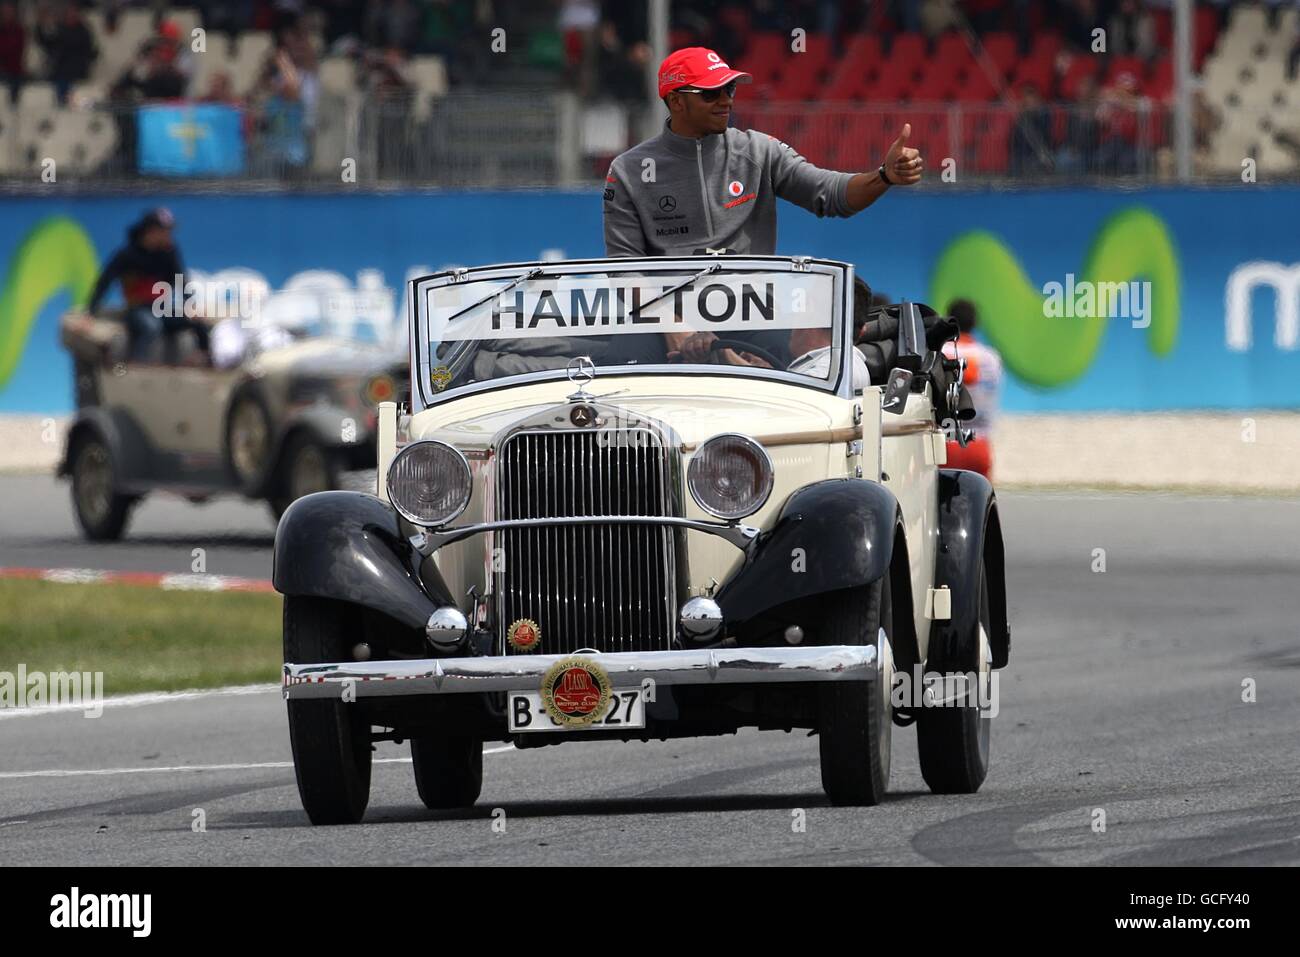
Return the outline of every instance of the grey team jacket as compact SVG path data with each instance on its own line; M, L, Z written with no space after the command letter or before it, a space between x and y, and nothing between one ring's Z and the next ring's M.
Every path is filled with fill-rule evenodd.
M731 129L696 140L673 133L666 125L663 132L616 157L609 168L604 191L604 233L607 257L686 255L722 248L736 254L775 254L777 197L788 200L820 216L851 216L846 195L851 174L817 168L786 144L764 133Z

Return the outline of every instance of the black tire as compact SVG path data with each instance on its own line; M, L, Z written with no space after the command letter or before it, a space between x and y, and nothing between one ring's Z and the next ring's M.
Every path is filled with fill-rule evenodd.
M958 706L922 707L917 718L918 754L922 777L934 794L961 794L976 793L987 775L990 758L991 719L984 715L972 687L966 702ZM980 644L986 659L988 654L988 636L991 630L991 618L986 573L981 563L980 576L981 588L979 620L983 635L982 641L977 635L976 647L969 661L955 663L956 671L946 671L947 676L968 673L982 674Z
M121 537L127 525L136 498L116 492L117 478L116 467L107 444L99 436L86 434L76 438L69 456L70 483L73 506L78 522L86 538L93 541L113 541Z
M314 492L339 488L340 482L340 460L337 452L327 448L306 432L296 432L286 443L278 473L273 483L275 491L267 501L277 521L290 504L298 498Z
M273 448L272 419L265 402L255 389L245 389L231 401L226 420L225 446L227 467L236 486L246 495L255 496L263 494L270 478Z
M430 735L411 739L411 748L414 774L419 794L425 805L431 809L465 808L473 806L481 791L483 763L483 741L471 737Z
M889 685L892 678L893 615L888 573L882 579L867 586L838 594L831 602L820 627L826 644L858 645L877 644L879 631L884 628L886 639L877 679L869 682L837 682L821 686L819 739L823 788L834 806L871 806L882 801L889 782L892 720Z
M286 702L295 770L302 805L315 826L360 822L368 803L372 765L372 752L369 723L361 720L357 704L338 699L305 699ZM351 620L346 603L287 595L284 600L284 653L286 662L311 663L345 660L346 631Z

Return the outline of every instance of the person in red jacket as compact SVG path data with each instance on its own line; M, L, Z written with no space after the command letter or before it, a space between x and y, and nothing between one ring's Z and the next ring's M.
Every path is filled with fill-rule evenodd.
M992 480L993 462L991 431L997 413L1002 381L1002 362L996 350L975 338L973 334L978 324L975 305L967 300L956 300L948 306L948 314L957 320L960 333L957 342L946 344L944 351L949 358L959 355L967 361L963 384L969 392L976 411L976 417L960 425L974 430L975 436L964 448L956 441L947 442L947 467L975 471Z
M129 229L127 243L115 252L103 269L93 289L87 307L87 312L94 314L114 282L120 283L129 339L130 358L137 361L150 358L152 343L163 334L170 336L183 331L192 332L202 353L210 356L208 327L203 321L185 316L184 288L185 280L180 255L172 234L174 219L169 209L159 208L147 213Z

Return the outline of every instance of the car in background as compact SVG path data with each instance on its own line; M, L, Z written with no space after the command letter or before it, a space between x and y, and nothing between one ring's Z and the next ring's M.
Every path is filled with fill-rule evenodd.
M110 315L95 317L73 312L61 318L61 339L73 358L77 407L58 474L70 478L74 511L84 535L91 540L113 540L123 535L133 506L146 495L159 491L179 494L197 503L226 492L266 501L277 519L294 499L312 492L341 487L349 472L375 468L375 429L377 404L405 397L406 363L393 361L392 353L373 344L332 337L294 339L286 335L273 347L261 348L254 341L232 366L214 369L189 343L186 334L159 345L156 361L126 361L124 325Z
M307 816L317 825L357 822L368 804L374 741L410 741L416 789L429 808L468 807L481 793L484 741L510 741L523 748L598 740L637 741L736 733L741 728L811 732L819 737L822 785L834 805L876 805L888 788L892 727L917 725L922 776L935 793L973 793L989 769L992 673L1008 661L1009 633L1000 518L992 486L980 474L945 469L946 424L961 404L960 376L930 344L919 307L903 303L888 376L865 382L853 338L853 269L845 263L801 257L752 256L598 260L504 265L436 273L409 284L412 414L380 405L377 477L373 491L330 491L304 496L285 511L275 538L274 585L284 596L284 691L298 787ZM679 334L713 334L705 350L683 348ZM897 698L893 692L923 668L927 679Z

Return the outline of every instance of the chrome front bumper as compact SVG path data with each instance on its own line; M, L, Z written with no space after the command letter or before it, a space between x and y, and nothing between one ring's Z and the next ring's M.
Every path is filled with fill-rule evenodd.
M662 686L845 681L870 681L878 676L876 646L836 646L797 648L749 648L581 654L577 656L598 663L607 672L614 688L638 688L648 679ZM357 697L395 695L469 693L535 690L550 667L568 655L505 656L283 665L283 694L286 699L341 697L345 686L350 686Z

